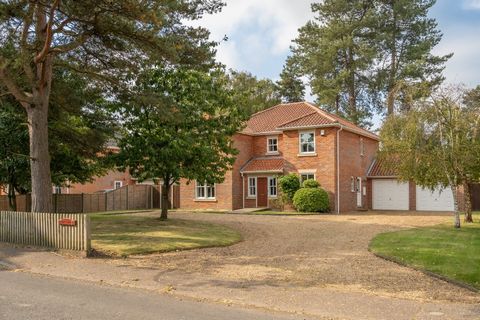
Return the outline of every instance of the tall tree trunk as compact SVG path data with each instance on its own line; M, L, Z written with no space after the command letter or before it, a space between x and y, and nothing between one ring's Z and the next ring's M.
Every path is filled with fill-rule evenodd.
M451 189L453 194L454 208L454 226L455 228L459 228L461 227L460 216L458 208L458 198L457 187L451 185Z
M349 96L348 99L349 109L349 113L351 117L352 122L358 124L359 117L358 116L356 102L356 89L355 76L354 61L353 50L350 46L348 49L347 67L349 74L348 92Z
M8 187L8 196L9 210L13 211L17 211L16 198L15 188L14 188L13 184L9 184Z
M473 221L472 213L471 198L470 185L466 181L463 185L464 193L464 222L468 223L472 223Z
M40 90L37 94L36 104L27 108L30 144L31 185L32 193L32 212L51 212L52 208L52 187L50 167L50 159L48 141L48 92Z
M387 115L391 115L394 113L394 109L397 90L396 81L397 55L396 41L397 19L395 10L394 5L395 7L394 1L391 1L390 4L392 15L392 36L390 45L391 55L391 63L389 72L387 100Z
M164 181L161 188L161 199L162 197L161 204L161 212L160 219L163 220L167 220L168 218L169 198L170 189L170 185L169 181Z

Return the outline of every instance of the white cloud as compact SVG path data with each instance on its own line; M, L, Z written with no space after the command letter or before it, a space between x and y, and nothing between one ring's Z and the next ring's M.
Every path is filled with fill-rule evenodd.
M218 48L218 59L229 67L250 71L255 74L257 70L251 70L258 68L264 63L271 63L272 58L283 59L288 52L292 40L296 37L298 28L304 25L312 16L310 5L312 0L299 0L295 1L287 0L226 0L226 5L220 13L207 16L195 23L210 29L212 40L219 41L226 35L230 40L226 42L222 42ZM236 42L232 47L231 42Z
M480 0L463 0L463 8L469 10L480 10Z

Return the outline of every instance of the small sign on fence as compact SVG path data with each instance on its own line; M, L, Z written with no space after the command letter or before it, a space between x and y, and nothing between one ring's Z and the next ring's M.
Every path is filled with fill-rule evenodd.
M72 219L65 218L63 219L58 220L59 225L64 226L76 226L77 222L76 220Z

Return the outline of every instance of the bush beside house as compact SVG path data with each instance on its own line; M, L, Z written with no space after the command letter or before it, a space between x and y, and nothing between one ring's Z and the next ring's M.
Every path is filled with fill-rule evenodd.
M282 195L283 200L287 203L291 203L295 194L300 188L300 183L298 175L292 173L287 175L280 177L278 182Z
M329 211L329 200L328 193L324 189L320 188L319 183L315 180L306 180L303 184L303 188L296 191L293 198L293 204L297 211L304 212L325 212Z

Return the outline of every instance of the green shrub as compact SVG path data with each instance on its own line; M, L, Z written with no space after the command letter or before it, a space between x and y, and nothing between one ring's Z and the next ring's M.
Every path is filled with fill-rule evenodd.
M295 194L293 198L293 204L297 211L304 212L327 212L329 209L329 200L328 193L324 189L320 188L303 188L298 190Z
M308 179L304 181L302 186L304 187L302 188L319 188L320 186L320 185L316 180L312 179Z
M287 202L291 203L292 200L296 192L296 191L300 189L300 183L299 178L296 174L292 173L287 175L280 177L278 181L280 189L284 198Z

